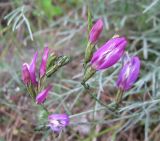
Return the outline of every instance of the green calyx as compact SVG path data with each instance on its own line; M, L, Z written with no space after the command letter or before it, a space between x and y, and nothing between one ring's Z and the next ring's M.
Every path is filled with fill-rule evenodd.
M70 62L70 57L66 56L59 56L61 57L57 57L54 61L53 63L53 61L48 65L49 67L47 69L46 76L49 77L58 70L58 69L67 64Z
M49 56L47 63L47 70L54 65L58 57L53 53Z
M36 96L36 92L37 90L36 86L35 86L31 83L29 83L29 85L28 83L26 87L29 94L33 100L34 100Z
M91 59L94 51L94 46L96 45L94 45L89 42L88 41L87 47L85 53L84 66L85 68L87 64Z
M89 89L89 85L86 84L86 83L96 72L97 71L90 66L89 66L87 67L86 67L85 71L82 82L80 83L87 89Z

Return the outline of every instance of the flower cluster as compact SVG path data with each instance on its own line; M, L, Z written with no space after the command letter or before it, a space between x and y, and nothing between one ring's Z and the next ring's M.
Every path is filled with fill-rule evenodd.
M102 19L99 19L93 26L90 32L89 37L88 45L86 49L85 56L84 65L84 69L85 69L83 78L82 83L82 84L85 88L89 88L87 84L86 86L86 81L87 81L98 71L111 67L119 61L122 56L123 56L127 45L127 41L125 37L119 37L119 35L114 36L103 45L94 52L94 48L93 47L96 43L102 31L103 27L103 23ZM138 57L136 56L129 57L128 55L128 59L125 62L119 74L117 82L117 85L120 91L123 92L128 90L132 87L134 83L137 79L139 74L140 68L140 61Z
M125 58L123 62L122 67L119 73L118 78L116 82L118 89L119 89L117 95L116 102L118 105L121 101L123 92L127 91L132 88L133 85L137 79L139 75L140 69L140 60L138 56L129 56L125 57L125 51L128 43L126 38L122 36L121 38L119 35L114 36L105 43L99 48L96 51L94 47L98 41L103 29L103 19L98 19L91 29L89 34L87 47L86 47L84 63L84 72L83 79L81 84L86 88L90 88L85 83L97 72L111 67L119 61L122 57ZM38 73L36 73L36 67L38 52L35 53L33 58L30 64L24 63L22 66L22 79L30 95L36 104L42 105L45 101L48 95L52 88L51 84L46 85L47 78L51 76L60 68L65 65L70 61L70 58L66 56L59 56L55 55L55 53L50 51L48 47L45 47L44 49L40 66ZM43 107L46 110L48 118L48 125L53 131L58 133L68 125L70 121L69 117L66 113L60 114L50 114L47 109Z
M56 56L52 51L51 53L48 47L45 47L43 53L41 62L40 67L38 73L36 73L36 66L38 54L38 52L35 53L30 64L24 63L22 66L22 79L30 95L37 105L38 104L43 104L48 96L48 95L52 88L52 85L48 84L48 86L46 86L46 79L56 72L59 68L67 64L70 60L70 58L66 56ZM49 126L50 126L52 130L57 132L61 130L63 127L67 126L69 122L69 118L67 114L53 114L48 116L49 122ZM49 113L48 110L47 113Z

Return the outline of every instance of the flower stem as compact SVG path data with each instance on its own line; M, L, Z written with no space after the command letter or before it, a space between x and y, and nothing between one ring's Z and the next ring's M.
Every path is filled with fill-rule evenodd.
M91 109L91 110L86 111L76 114L69 116L69 118L77 117L80 116L90 113L95 112L95 109ZM105 107L98 107L100 108L96 109L96 111L105 110L107 108Z
M43 105L41 103L41 107L45 110L48 115L49 113L49 112L47 108Z
M90 66L88 66L85 70L82 82L81 83L84 87L85 89L89 89L89 85L85 83L96 73L96 70L94 69Z
M119 105L120 104L122 100L123 94L124 93L123 90L119 89L116 95L116 103L118 107Z

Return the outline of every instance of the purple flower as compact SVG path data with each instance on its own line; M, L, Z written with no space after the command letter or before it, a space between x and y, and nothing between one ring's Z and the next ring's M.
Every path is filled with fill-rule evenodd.
M47 47L45 47L44 50L41 63L40 68L40 78L44 76L46 73L46 67L49 54L49 48Z
M36 103L38 104L42 104L46 99L50 90L51 90L52 86L50 85L46 88L36 96Z
M26 63L23 64L22 69L22 79L25 84L29 82L30 81L33 83L31 84L37 85L36 76L36 62L38 54L38 53L37 51L34 55L34 56L30 64L30 65Z
M58 132L59 132L69 124L69 116L66 114L52 114L48 116L49 124L49 126L53 131Z
M38 55L38 52L35 53L30 65L29 66L29 70L32 83L37 85L36 76L36 63Z
M28 64L24 63L22 67L22 79L25 85L26 84L27 84L31 82L30 73L28 69L29 68Z
M94 53L90 63L91 63L92 68L97 69L95 70L100 70L105 69L112 66L113 65L118 62L118 61L121 57L122 56L127 45L127 39L126 41L125 37L116 37L111 39L107 42Z
M131 57L128 61L125 61L124 65L121 70L119 74L117 82L117 86L122 90L125 91L129 90L137 79L139 74L140 68L140 61L138 57L137 56L133 56L135 57Z
M103 23L102 19L98 19L94 25L93 26L89 34L89 41L93 44L95 44L97 41L103 29Z

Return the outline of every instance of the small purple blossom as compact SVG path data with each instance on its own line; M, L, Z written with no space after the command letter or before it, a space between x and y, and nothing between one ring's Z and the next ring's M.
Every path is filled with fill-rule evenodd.
M29 80L31 80L31 83L35 85L37 85L36 76L36 62L38 54L38 53L37 51L34 55L34 56L30 64L30 65L26 63L23 64L22 69L22 79L25 84L28 83Z
M45 47L44 50L41 63L40 68L40 78L44 76L46 73L46 67L49 54L49 48L47 47Z
M127 45L127 41L125 37L116 37L111 39L107 42L94 53L90 63L91 63L91 65L94 69L99 70L105 69L112 66L113 65L118 62L119 58L120 59L124 52Z
M28 64L26 63L24 63L22 67L22 79L25 85L26 84L27 84L31 82L30 73L28 68L29 68Z
M94 25L93 25L91 30L89 34L89 41L93 44L95 44L97 41L103 29L103 20L102 19L98 19Z
M70 122L69 117L67 114L52 114L48 116L49 123L49 127L55 132L59 132L68 125L69 125L69 120Z
M44 103L44 102L46 99L50 90L51 90L52 86L50 85L46 88L36 96L36 102L37 104L41 104Z
M129 90L137 79L140 71L140 61L138 57L136 56L132 57L129 60L125 61L124 65L120 71L117 82L117 85L121 90L125 91Z
M29 70L32 82L32 83L37 85L36 76L36 63L38 55L38 52L35 53L30 65L29 66Z

